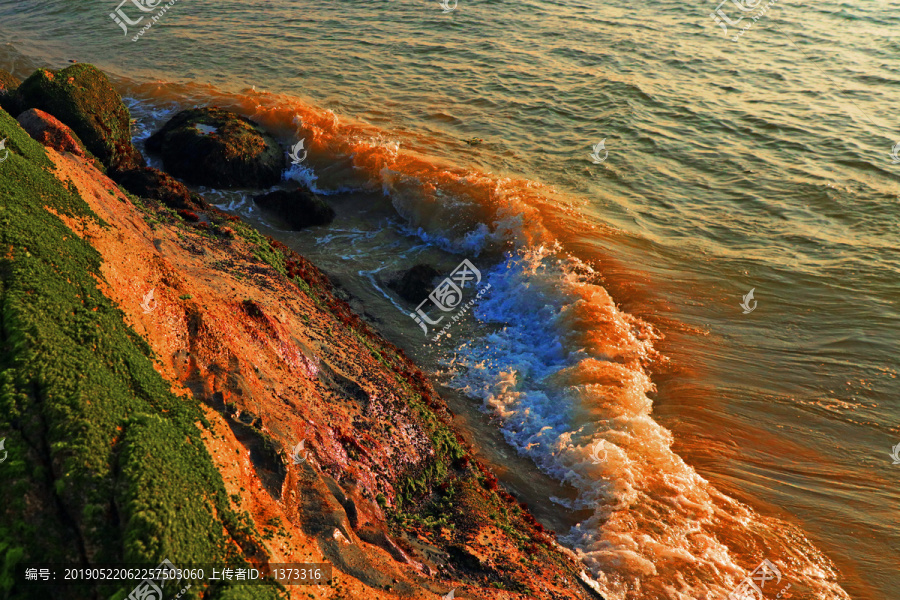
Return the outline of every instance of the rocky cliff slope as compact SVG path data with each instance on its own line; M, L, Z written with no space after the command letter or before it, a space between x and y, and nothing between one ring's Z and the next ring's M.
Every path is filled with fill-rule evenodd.
M0 427L8 457L0 466L0 596L8 598L126 598L132 588L110 585L29 587L16 574L17 565L39 561L88 566L100 563L253 564L324 561L333 565L333 579L326 586L252 587L234 585L193 585L182 598L439 598L454 590L458 598L599 598L583 580L580 567L472 455L450 424L448 409L422 372L336 296L326 276L302 257L215 208L167 174L148 168L121 131L123 106L103 74L86 64L61 71L40 71L20 86L6 76L0 99L0 137L9 153L0 166ZM13 117L29 110L22 123L48 147L33 140Z

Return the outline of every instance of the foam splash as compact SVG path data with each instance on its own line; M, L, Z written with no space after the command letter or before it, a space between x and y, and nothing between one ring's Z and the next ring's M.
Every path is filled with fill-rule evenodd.
M535 181L499 176L486 172L463 168L428 156L428 150L436 146L447 147L453 140L419 137L402 142L376 127L309 106L290 96L250 90L243 94L226 94L212 88L173 84L162 88L157 84L131 85L129 100L148 96L165 104L165 108L133 102L129 108L141 117L135 125L141 140L175 111L196 103L211 104L246 115L272 132L287 149L302 138L308 157L301 165L290 165L283 178L307 184L316 193L326 195L356 191L381 192L420 238L453 252L476 256L482 253L538 244L553 239L543 224L548 214L559 210L564 204L551 189Z
M650 394L654 389L645 365L656 357L653 342L658 337L650 326L619 310L604 288L594 283L593 271L573 258L560 256L557 248L550 246L519 250L486 274L493 291L476 309L477 319L503 326L483 338L462 343L450 365L456 371L451 385L482 401L484 410L500 418L506 441L545 472L577 489L577 499L565 503L569 509L591 511L591 515L559 539L574 550L610 597L622 599L664 598L679 599L723 598L747 573L735 557L762 556L768 544L771 557L790 577L825 598L849 598L834 582L835 575L828 563L795 528L780 522L767 523L745 506L720 493L672 451L672 434L653 420Z
M845 599L829 563L794 526L763 517L719 492L672 451L672 434L652 419L651 383L646 365L657 358L653 345L657 335L649 325L619 310L590 267L563 253L555 242L566 207L552 191L539 183L462 168L427 157L426 149L437 140L415 139L401 142L369 125L338 118L333 112L316 109L290 97L260 92L229 96L207 87L202 89L169 87L166 99L184 105L197 99L248 115L278 135L286 147L303 137L310 159L288 170L285 177L305 183L320 195L349 190L379 191L404 220L406 231L425 242L465 256L508 253L486 276L492 291L474 311L480 321L501 325L483 338L462 342L451 365L456 372L452 385L481 400L484 409L499 417L507 441L544 471L577 489L577 498L563 502L569 510L589 510L591 515L560 538L578 554L608 598L625 599L654 598L710 600L723 598L757 561L768 557L813 598ZM142 92L155 97L163 93L155 86ZM602 460L597 460L596 444L602 444Z

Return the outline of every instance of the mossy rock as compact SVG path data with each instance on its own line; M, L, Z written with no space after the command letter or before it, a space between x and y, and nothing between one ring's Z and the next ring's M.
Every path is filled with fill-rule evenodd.
M0 107L7 111L12 117L19 112L18 108L15 101L15 91L22 82L10 73L4 70L0 69Z
M125 599L133 587L88 580L84 586L30 587L11 574L24 562L89 565L131 562L157 565L165 557L177 565L261 563L262 539L247 515L233 512L220 473L204 445L198 425L209 426L196 400L175 396L168 381L155 371L152 348L126 323L123 311L101 291L106 286L100 254L82 237L75 235L60 216L79 222L90 220L108 228L73 188L56 178L44 148L31 138L8 113L0 110L0 136L10 153L0 169L0 316L3 326L0 378L0 432L9 456L0 469L0 488L6 493L0 505L0 597L21 600L81 600L85 598ZM244 596L229 595L228 588L195 585L183 600L236 598L287 599L279 588L266 586L246 587Z
M0 69L0 93L11 93L15 91L17 87L21 84L20 80L10 73L4 70Z
M240 187L263 188L271 186L279 182L286 163L285 153L274 138L248 119L216 107L185 110L177 114L162 129L147 140L147 150L161 154L167 171L189 183L214 187Z
M87 149L109 167L116 169L142 167L145 161L131 143L130 113L104 73L92 65L79 63L62 70L39 69L18 86L15 100L22 110L37 108L49 113L70 127L86 145Z
M129 192L143 198L156 199L172 209L192 211L199 210L205 210L210 207L199 194L193 192L182 183L167 173L151 167L144 167L136 169L115 172L112 177L115 181Z
M254 201L263 209L273 214L283 221L293 230L297 230L312 226L331 224L336 215L333 208L318 196L310 191L301 189L293 190L278 190L267 194L254 197Z

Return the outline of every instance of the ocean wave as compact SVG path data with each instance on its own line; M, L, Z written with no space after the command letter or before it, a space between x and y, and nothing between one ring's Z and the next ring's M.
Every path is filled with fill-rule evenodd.
M849 598L835 582L834 570L797 529L784 522L763 519L746 506L719 492L672 451L673 436L652 418L654 386L645 366L657 356L653 345L659 334L649 325L619 309L604 288L596 283L592 269L571 257L562 256L557 246L517 250L485 275L493 290L475 310L479 319L496 327L483 338L463 342L447 365L455 371L452 386L481 401L483 409L500 419L506 441L547 473L578 490L575 500L556 500L571 511L589 511L592 515L559 538L576 551L611 598L723 598L746 574L747 556L765 559L767 549L783 572L789 572L795 589L807 589L815 598Z
M723 597L745 574L750 563L768 558L790 573L796 589L809 589L812 598L848 599L836 582L833 567L796 528L784 522L766 519L715 489L672 450L672 434L654 420L649 365L660 358L653 343L661 336L651 325L619 309L592 267L567 252L563 244L574 209L552 189L540 183L463 167L429 156L427 148L438 141L422 135L399 139L369 124L353 121L287 96L257 92L235 95L209 91L205 103L235 110L263 123L287 146L304 138L309 161L286 172L286 178L303 182L322 195L362 189L380 195L402 219L404 232L455 254L486 257L497 264L485 274L492 291L476 306L475 317L490 326L483 336L460 343L448 365L454 373L451 385L481 401L483 409L499 418L506 441L547 473L578 490L564 508L592 514L560 537L563 543L573 548L611 599ZM189 94L173 85L166 96L156 86L152 97L184 106L196 99L196 88ZM137 109L146 119L160 119L164 112Z

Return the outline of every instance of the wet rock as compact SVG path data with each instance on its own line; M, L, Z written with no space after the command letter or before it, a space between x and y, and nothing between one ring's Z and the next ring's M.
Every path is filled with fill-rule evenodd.
M76 64L64 69L56 71L39 69L18 86L14 98L22 110L36 108L49 113L70 127L83 142L86 148L106 165L114 169L136 168L144 165L143 158L131 143L130 118L128 110L104 73L89 64Z
M22 128L34 139L43 145L53 148L61 152L68 152L84 157L86 156L83 144L76 134L66 125L51 115L38 109L30 109L20 114L17 119Z
M182 183L167 173L151 167L143 167L136 169L114 172L111 177L127 191L140 197L158 200L172 209L192 211L208 209L208 205L200 195L193 192Z
M12 115L18 114L19 110L15 101L15 91L21 83L20 80L8 72L0 69L0 107Z
M408 270L402 273L398 279L388 282L388 286L399 294L398 295L409 303L417 305L427 298L434 288L435 282L442 274L429 264L417 264Z
M293 190L279 190L263 195L255 196L254 200L262 209L273 214L283 221L293 230L297 230L312 226L325 225L331 223L335 217L335 210L319 197L310 191L298 188Z
M167 171L190 183L215 187L249 187L262 188L271 186L279 182L286 163L285 154L274 138L248 119L216 107L185 110L174 116L163 128L148 139L145 145L149 151L161 154Z

